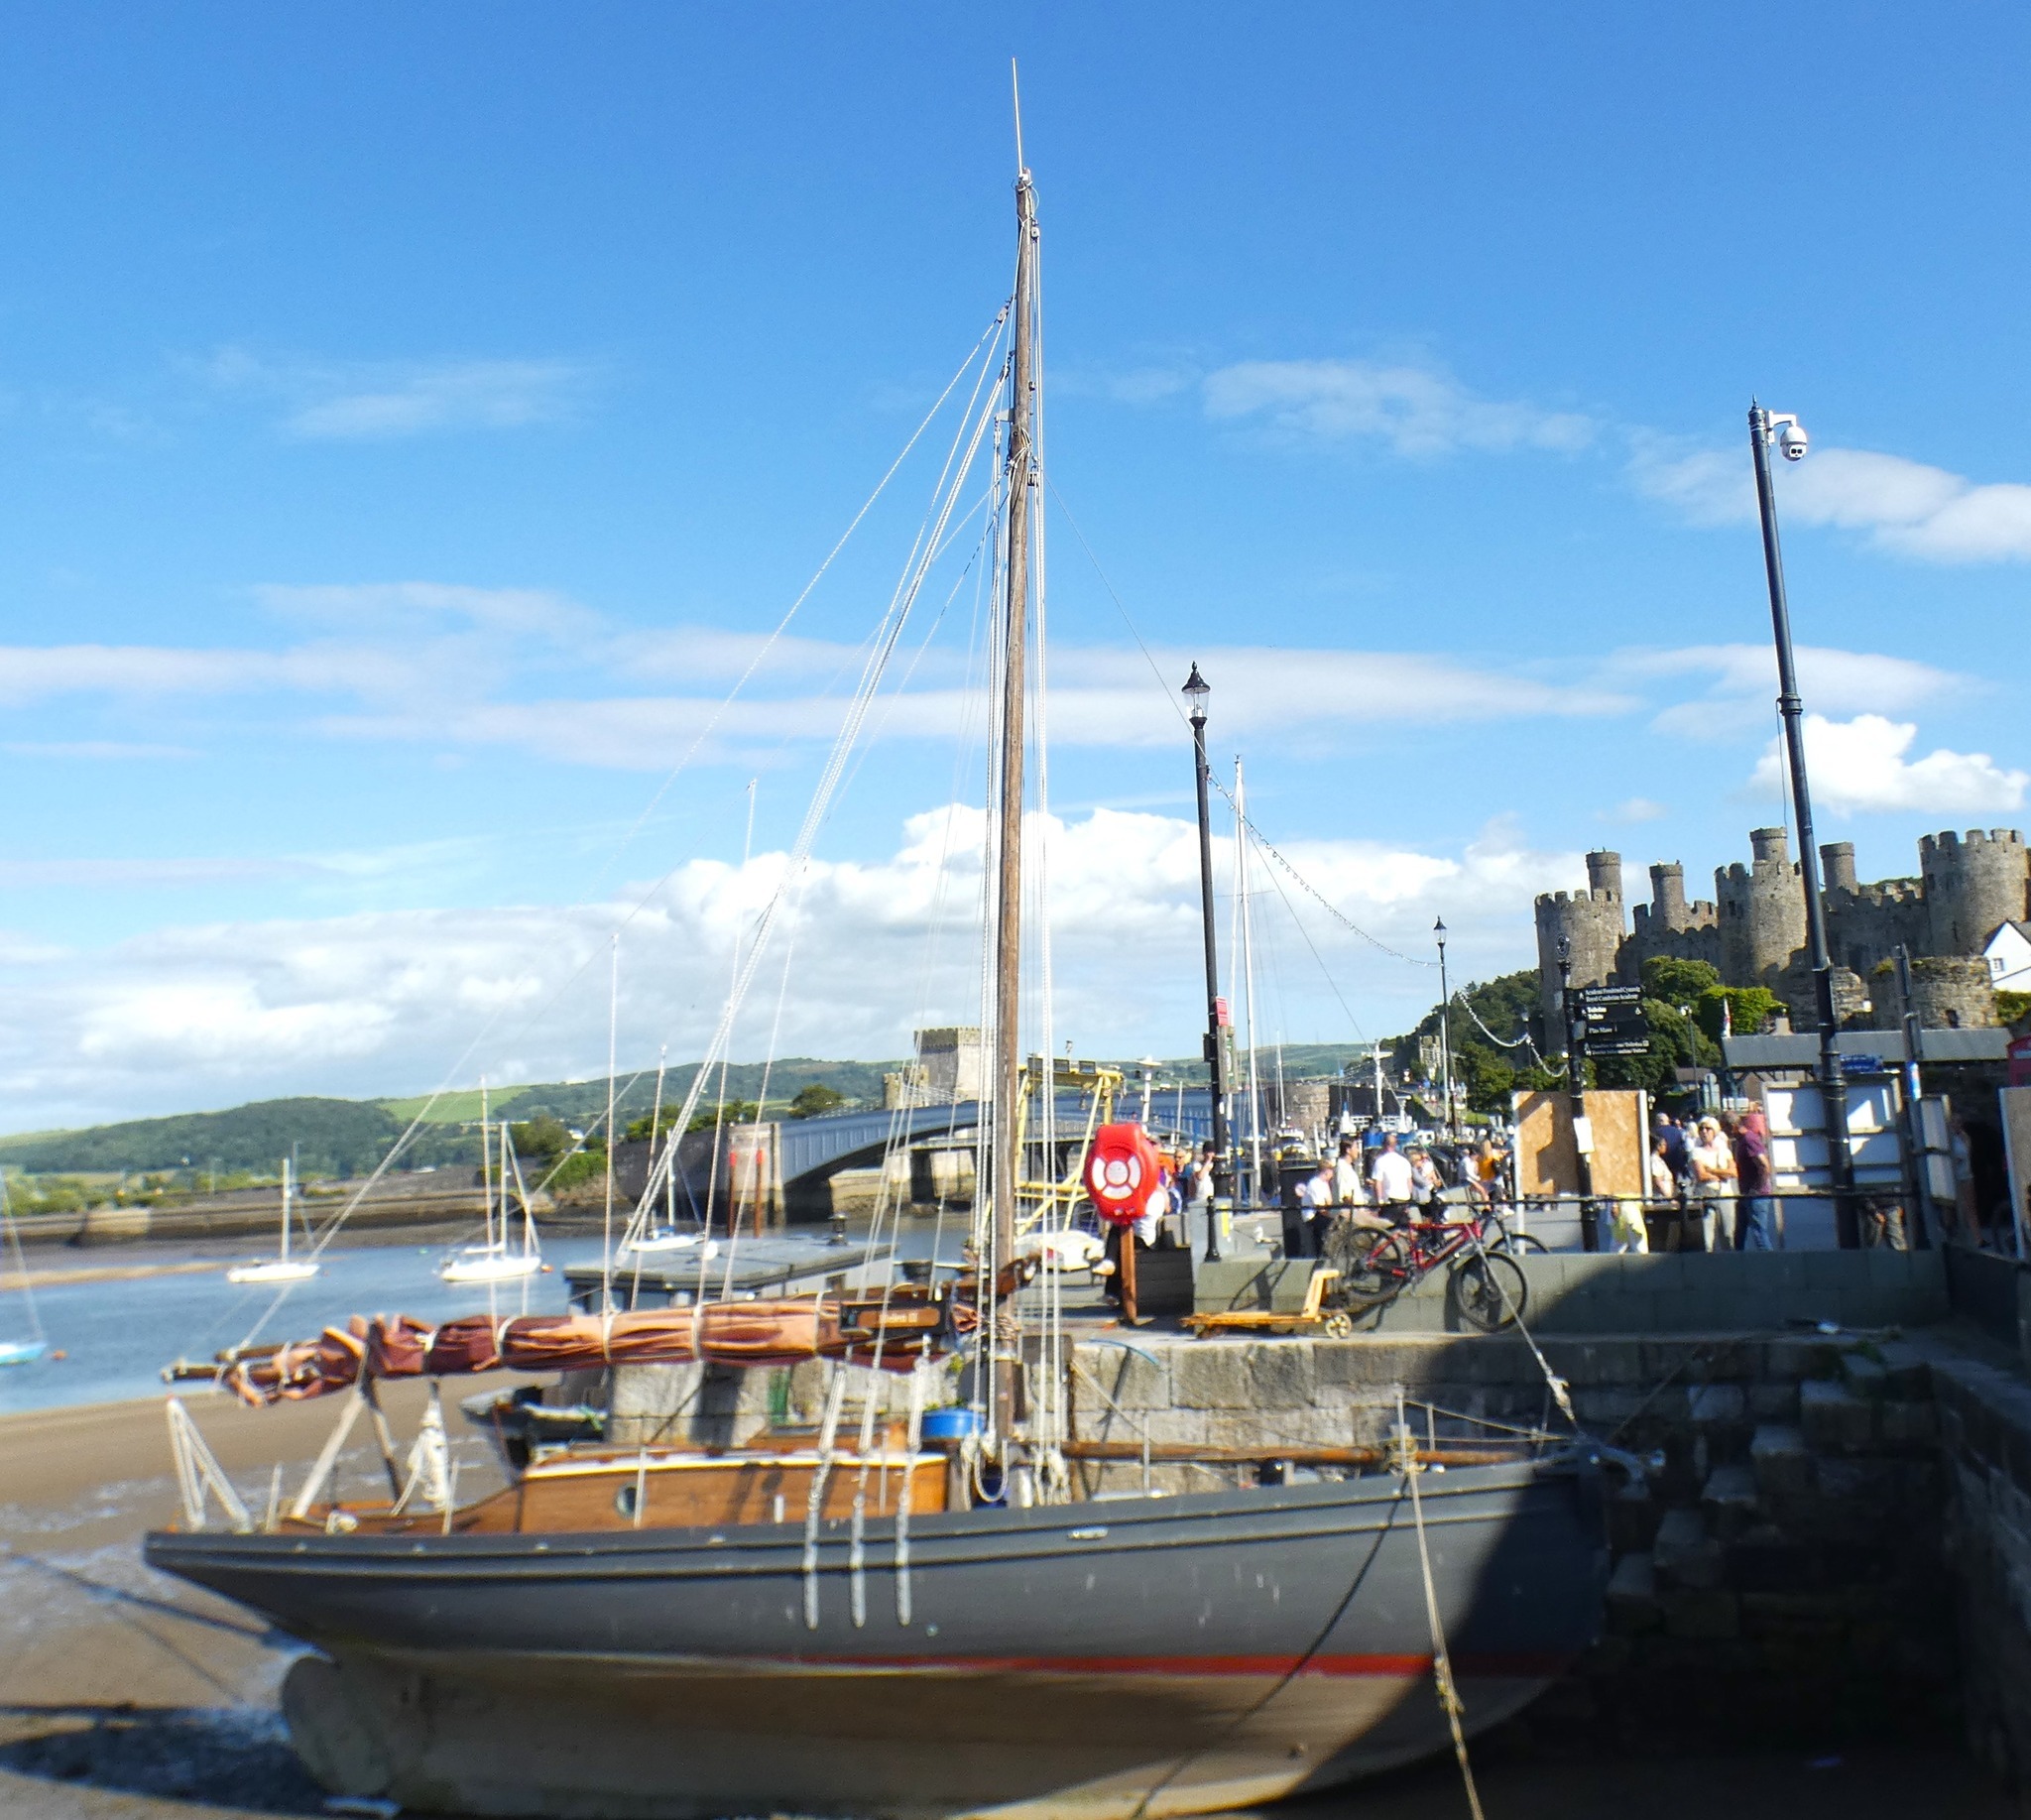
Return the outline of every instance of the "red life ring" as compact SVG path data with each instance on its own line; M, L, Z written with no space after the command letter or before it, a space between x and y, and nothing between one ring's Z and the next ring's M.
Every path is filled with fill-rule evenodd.
M1167 1209L1168 1197L1158 1152L1139 1124L1129 1121L1101 1127L1094 1135L1085 1171L1085 1183L1089 1197L1102 1218L1113 1224L1127 1227L1145 1215L1159 1216Z

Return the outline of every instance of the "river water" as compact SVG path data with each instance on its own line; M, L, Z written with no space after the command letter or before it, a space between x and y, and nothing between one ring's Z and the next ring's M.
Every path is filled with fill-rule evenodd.
M377 1245L325 1251L319 1275L296 1285L234 1285L225 1280L226 1268L258 1247L194 1250L159 1246L112 1251L33 1250L29 1255L33 1302L55 1357L0 1369L0 1414L151 1395L162 1392L161 1369L178 1358L202 1360L231 1345L307 1337L356 1313L408 1313L432 1323L463 1314L562 1313L568 1305L564 1267L599 1261L602 1243L596 1238L551 1238L543 1246L550 1273L500 1285L446 1284L436 1274L448 1254L445 1245ZM739 1255L744 1261L804 1255L821 1268L828 1248L824 1235L794 1235L742 1241ZM171 1266L204 1264L203 1271L89 1281L32 1280L76 1269ZM0 1295L0 1340L26 1339L32 1330L27 1296L17 1291ZM923 1255L927 1236L900 1246L903 1255ZM716 1280L726 1261L723 1250L710 1267Z

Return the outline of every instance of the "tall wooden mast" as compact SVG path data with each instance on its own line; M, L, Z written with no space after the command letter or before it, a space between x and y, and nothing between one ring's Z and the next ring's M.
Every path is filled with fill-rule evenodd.
M996 1008L996 1086L993 1162L994 1261L997 1271L1006 1269L1015 1251L1018 1154L1020 1048L1021 849L1024 790L1026 647L1031 488L1035 485L1033 432L1036 399L1032 326L1037 239L1033 188L1027 169L1020 169L1016 184L1018 236L1007 471L1006 585L998 854ZM1006 1443L1014 1420L1015 1368L995 1343L996 1434Z

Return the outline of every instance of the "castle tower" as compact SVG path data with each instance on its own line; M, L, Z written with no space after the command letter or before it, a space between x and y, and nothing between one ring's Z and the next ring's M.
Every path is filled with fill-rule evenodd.
M1575 988L1609 983L1613 980L1624 932L1619 854L1599 852L1588 854L1589 891L1540 895L1535 904L1541 1003L1553 1042L1563 1045L1563 1034L1557 1022L1559 989L1558 945L1562 938L1570 943L1571 980Z
M1920 840L1921 871L1927 910L1928 944L1933 954L1948 957L1977 956L2000 923L2027 915L2027 884L2031 884L2023 835L2015 830L1970 831L1963 837L1949 830Z
M1912 1003L1922 1029L1968 1029L1994 1028L1998 1022L1995 994L1986 962L1978 957L1925 957L1912 962Z
M1761 985L1782 992L1784 974L1805 944L1805 905L1799 868L1788 859L1788 836L1783 828L1762 828L1751 831L1752 864L1746 870L1738 862L1715 874L1721 930L1721 968L1725 983L1740 986Z
M1821 844L1823 887L1827 895L1842 891L1854 896L1858 890L1853 844L1846 841Z
M1649 871L1652 884L1651 928L1660 931L1675 932L1688 927L1687 902L1685 897L1683 864L1676 862L1652 864Z

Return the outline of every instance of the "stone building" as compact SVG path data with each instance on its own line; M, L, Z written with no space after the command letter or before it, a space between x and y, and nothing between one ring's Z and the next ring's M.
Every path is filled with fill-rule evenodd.
M1661 862L1650 867L1651 902L1637 905L1625 924L1620 855L1606 851L1587 854L1589 890L1541 895L1534 905L1541 994L1548 1019L1557 1012L1559 941L1568 941L1574 985L1639 984L1642 962L1657 955L1710 962L1729 986L1764 986L1786 1002L1801 1029L1812 1024L1812 988L1805 955L1805 909L1800 867L1790 858L1786 830L1766 827L1750 832L1751 861L1716 869L1714 901L1687 901L1682 864ZM1901 944L1925 962L1914 970L1914 1001L1927 1025L1972 1027L1995 1022L1986 968L1949 965L1978 960L1997 928L2031 914L2031 867L2020 831L1928 834L1919 842L1919 877L1858 883L1852 842L1822 844L1823 896L1839 1013L1847 1021L1877 995L1877 971Z

